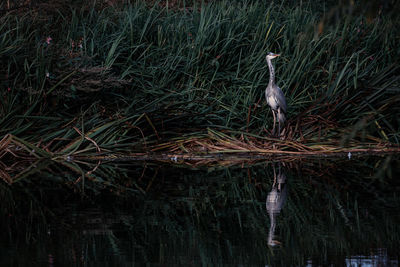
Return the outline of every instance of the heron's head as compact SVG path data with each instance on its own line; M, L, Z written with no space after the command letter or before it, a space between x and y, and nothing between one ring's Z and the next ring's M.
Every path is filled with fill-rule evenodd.
M268 246L273 247L281 246L282 244L282 243L276 240L268 240Z
M277 57L281 55L279 54L274 54L276 53L269 52L266 57L267 60L269 60Z

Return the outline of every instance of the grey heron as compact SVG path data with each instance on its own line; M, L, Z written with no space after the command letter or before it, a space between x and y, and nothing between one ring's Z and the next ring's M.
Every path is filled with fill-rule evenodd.
M285 173L281 169L281 163L279 163L279 171L278 176L276 175L275 166L273 163L274 180L273 185L271 190L268 194L266 201L266 208L270 218L270 225L268 237L268 245L272 247L282 244L277 240L275 239L276 217L278 216L282 209L286 201L287 195L286 181L286 177Z
M270 52L266 55L266 60L268 64L270 75L269 83L265 91L266 100L272 111L273 115L274 122L272 131L274 135L275 133L276 120L278 120L278 137L281 133L281 124L285 123L286 118L285 115L287 107L285 97L282 91L275 83L275 71L273 66L271 60L281 55Z

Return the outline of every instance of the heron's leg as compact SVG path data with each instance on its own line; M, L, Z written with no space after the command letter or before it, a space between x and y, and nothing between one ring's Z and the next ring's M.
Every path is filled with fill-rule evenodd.
M278 176L280 179L281 181L281 174L282 176L281 169L281 162L279 162L278 165ZM276 181L278 182L278 189L277 187L278 191L279 193L281 189L281 185L280 181Z
M274 110L272 110L273 116L273 121L274 119L273 125L272 134L275 135L275 129L276 119L276 115Z
M277 115L278 119L278 137L280 137L281 133L281 123L280 119L281 115L280 117L281 110L282 109L278 108L278 117Z
M273 168L274 177L273 188L274 188L276 184L276 176L275 163L272 163L273 165L272 164Z

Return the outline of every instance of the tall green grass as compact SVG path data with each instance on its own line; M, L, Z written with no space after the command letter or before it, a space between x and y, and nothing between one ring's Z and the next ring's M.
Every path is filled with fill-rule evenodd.
M281 57L275 61L277 82L287 97L289 124L299 133L293 138L324 139L341 139L344 146L351 139L373 136L384 141L399 143L400 133L398 114L400 109L399 68L400 51L398 47L400 33L398 22L382 15L369 25L363 15L344 18L319 34L315 30L323 15L312 3L296 6L278 5L254 1L244 2L222 1L179 11L156 6L150 7L140 2L119 8L73 8L65 10L32 10L21 15L12 13L0 17L0 85L1 91L0 124L0 136L10 133L30 141L50 142L59 148L82 136L71 127L77 127L83 134L108 125L113 125L101 140L94 140L101 146L110 147L119 144L125 146L143 145L143 139L151 142L190 133L204 132L208 128L247 131L260 135L272 127L272 115L265 103L264 92L269 75L264 55L269 51L281 53ZM48 36L53 38L49 45L45 40Z

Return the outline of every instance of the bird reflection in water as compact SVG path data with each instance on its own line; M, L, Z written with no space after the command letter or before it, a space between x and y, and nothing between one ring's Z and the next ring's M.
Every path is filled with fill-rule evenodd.
M266 202L266 207L268 214L270 218L270 225L268 237L268 246L278 246L282 243L275 239L276 218L280 212L286 200L287 195L286 184L286 177L285 173L281 169L281 163L277 163L279 164L278 171L278 175L276 174L275 165L273 163L274 180L272 188L267 197Z

